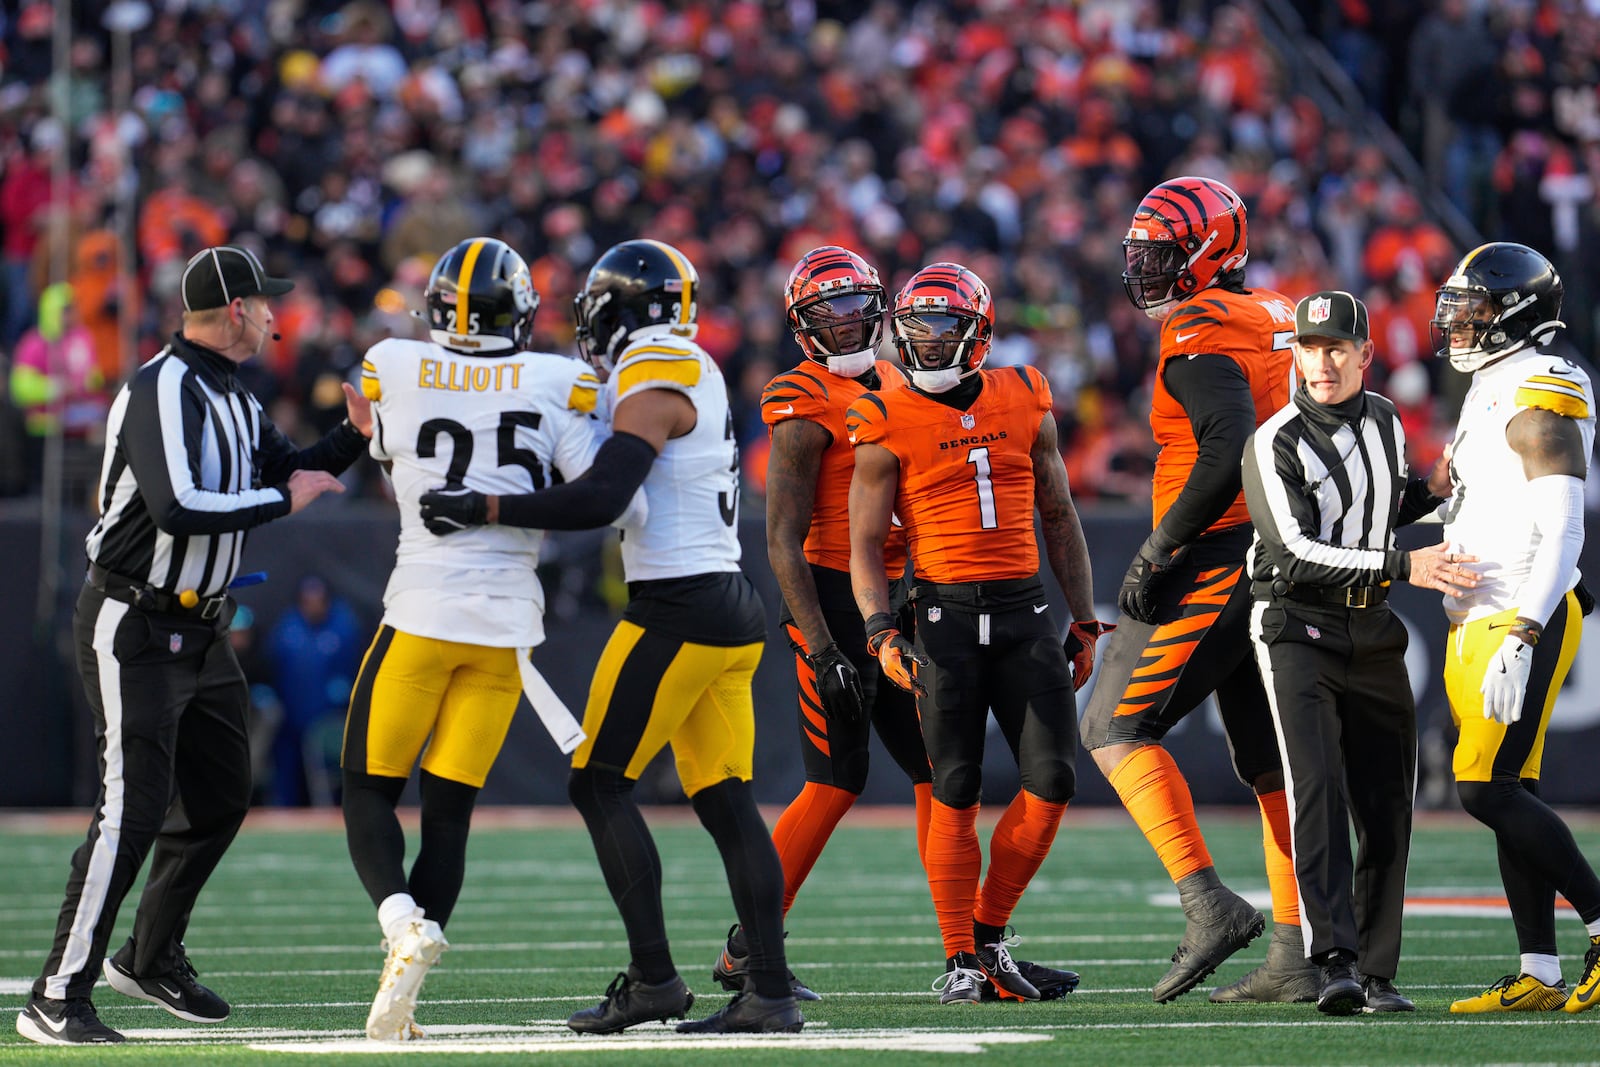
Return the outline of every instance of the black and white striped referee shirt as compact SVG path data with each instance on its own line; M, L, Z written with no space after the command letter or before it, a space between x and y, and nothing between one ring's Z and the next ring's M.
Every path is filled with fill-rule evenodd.
M1340 405L1320 405L1301 386L1288 404L1260 426L1247 444L1243 460L1243 485L1255 535L1247 563L1247 576L1259 582L1282 578L1299 585L1329 588L1370 586L1409 577L1409 554L1394 547L1394 531L1431 511L1441 502L1427 491L1426 478L1408 478L1403 427L1393 403L1379 394L1366 392Z
M192 588L202 599L223 593L238 570L247 530L291 512L287 481L293 470L308 469L342 473L367 447L367 439L347 422L308 449L299 450L265 417L261 404L239 381L232 361L178 334L165 349L139 369L114 400L109 416L98 503L101 517L85 541L88 560L118 575L173 595Z

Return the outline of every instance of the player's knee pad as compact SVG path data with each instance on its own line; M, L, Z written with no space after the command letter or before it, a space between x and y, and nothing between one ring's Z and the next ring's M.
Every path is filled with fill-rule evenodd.
M1028 761L1022 769L1021 785L1028 793L1051 803L1068 804L1075 795L1075 767L1071 761L1053 760Z
M568 783L568 795L575 808L587 819L603 817L608 813L617 810L631 793L634 783L618 771L593 766L572 770Z
M1487 782L1457 781L1457 792L1464 809L1477 820L1492 828L1497 828L1514 810L1514 803L1523 789L1521 782L1506 780L1494 780Z
M978 802L981 789L981 765L977 763L963 763L935 776L933 786L934 799L949 807L961 809L969 807Z

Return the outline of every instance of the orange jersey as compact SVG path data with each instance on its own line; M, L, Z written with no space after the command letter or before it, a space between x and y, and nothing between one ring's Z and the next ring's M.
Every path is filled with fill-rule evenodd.
M1275 291L1258 288L1242 294L1219 288L1209 288L1177 306L1163 323L1160 335L1160 352L1152 399L1151 426L1159 451L1153 479L1153 523L1158 525L1188 480L1199 450L1187 412L1167 390L1164 377L1168 361L1206 353L1225 355L1237 363L1248 382L1254 402L1256 427L1289 402L1291 394L1295 302ZM1219 530L1250 521L1242 491L1229 508L1207 531Z
M895 511L906 527L916 574L933 582L954 583L1031 577L1040 569L1034 528L1035 480L1031 453L1043 415L1053 407L1049 385L1037 368L1020 366L982 371L983 389L971 407L964 412L908 389L865 395L850 407L847 426L853 444L877 444L896 454L900 467Z
M775 377L764 389L761 402L762 420L770 426L794 417L814 422L829 432L832 440L823 453L817 479L811 523L804 544L805 557L815 565L848 572L851 554L848 525L848 495L854 468L853 450L845 429L847 410L867 389L857 380L840 377L809 359ZM903 530L895 527L885 546L885 565L891 579L903 575L906 559L906 540ZM893 364L878 360L876 367L882 390L897 390L905 385L904 373Z

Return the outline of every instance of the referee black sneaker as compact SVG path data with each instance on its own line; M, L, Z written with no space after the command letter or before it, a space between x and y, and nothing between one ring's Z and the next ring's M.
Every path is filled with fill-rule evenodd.
M214 1023L224 1021L230 1013L230 1006L222 997L197 981L197 973L181 947L174 971L165 974L141 977L135 976L131 971L132 939L115 956L104 959L103 972L110 986L119 993L159 1005L178 1018L197 1023Z
M795 998L791 996L769 998L758 995L752 990L744 990L734 996L730 1003L707 1018L682 1022L675 1028L678 1033L798 1033L803 1029L804 1021Z
M125 1042L124 1035L101 1022L91 1001L87 998L53 999L33 994L17 1018L16 1029L19 1035L36 1043L54 1045L108 1044Z
M638 970L631 965L626 972L617 974L606 990L605 999L595 1007L578 1011L569 1017L567 1025L577 1033L612 1034L641 1023L685 1018L696 997L677 974L664 983L645 984Z

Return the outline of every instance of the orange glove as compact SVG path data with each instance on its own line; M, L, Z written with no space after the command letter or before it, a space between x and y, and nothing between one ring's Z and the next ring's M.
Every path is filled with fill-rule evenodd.
M916 679L916 667L929 665L929 659L917 651L912 643L893 624L890 614L879 612L866 620L867 648L878 660L885 676L895 684L919 697L925 697L928 692Z
M1074 691L1081 690L1093 673L1095 645L1098 637L1116 629L1116 624L1093 620L1085 622L1073 622L1062 646L1072 665Z

